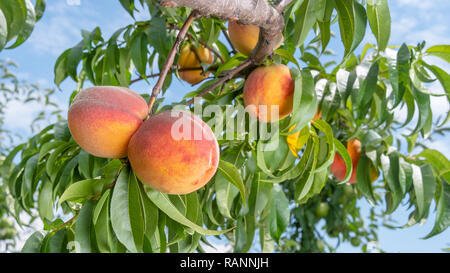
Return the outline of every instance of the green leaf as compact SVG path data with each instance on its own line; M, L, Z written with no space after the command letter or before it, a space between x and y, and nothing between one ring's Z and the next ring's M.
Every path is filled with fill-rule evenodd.
M144 211L145 217L144 219L145 223L145 236L148 238L152 238L158 226L158 218L159 212L158 208L154 205L147 195L143 186L142 183L139 184L140 188L140 192L142 204L142 207Z
M409 76L410 58L411 57L409 48L406 44L402 44L402 45L397 53L397 60L395 68L390 67L390 78L395 96L395 103L394 108L401 103L406 89L410 82Z
M84 204L80 211L75 223L74 232L75 235L74 240L77 244L77 252L84 253L92 253L91 244L91 239L92 217L93 211L96 201L90 200Z
M10 174L12 170L13 165L12 164L13 160L18 153L24 148L26 144L25 143L17 146L10 152L2 163L2 178L6 181L8 181L10 178Z
M320 1L308 0L304 0L299 9L295 12L295 16L294 37L295 45L299 46L303 44L307 37L309 32L313 26L317 19L316 15L317 7L317 3Z
M54 81L58 88L62 81L63 81L69 76L67 68L67 60L70 50L69 48L68 50L64 51L57 59L55 63L54 70L54 77L55 75Z
M326 158L321 165L316 166L315 172L319 172L327 168L333 163L335 154L335 143L332 129L330 125L325 121L321 120L316 120L312 122L313 126L320 130L321 131L325 134L325 138L327 145L327 151Z
M357 182L357 186L358 188L371 204L371 205L375 205L376 201L374 195L373 190L370 179L370 161L366 155L362 154L357 166L357 172L356 176Z
M335 0L336 5L336 9L338 13L339 21L339 27L342 41L344 45L345 51L345 56L347 56L351 53L351 49L353 44L355 33L355 23L354 0Z
M397 153L393 153L388 156L384 155L381 155L380 158L382 168L385 179L389 188L389 195L392 200L389 204L388 211L387 209L387 214L391 213L400 205L403 195L402 189L399 178L400 179L399 175L401 170L400 167L399 157Z
M446 93L449 103L450 101L450 76L447 72L440 68L434 65L430 65L424 62L421 63L427 68L434 74L441 84L443 88Z
M133 13L135 9L135 7L134 0L120 0L120 3L125 10L130 14L130 16L134 18L134 14Z
M36 0L35 7L36 21L39 21L42 17L46 7L46 0Z
M216 201L220 212L223 216L228 218L233 219L230 212L233 201L239 193L239 189L229 182L222 174L222 172L217 172L214 178L214 186L216 194Z
M130 215L129 197L130 171L128 167L123 169L118 177L112 194L111 205L111 221L112 227L118 239L129 251L133 252L137 252L138 250L133 237L133 232L132 227L130 221L131 213Z
M237 220L237 226L235 230L235 239L236 241L234 247L234 253L245 253L249 251L252 245L254 239L256 226L255 221L256 223L256 218L254 215L248 214L242 217Z
M279 48L275 50L274 53L282 57L296 65L299 70L301 70L301 68L298 62L294 57L289 51L282 48Z
M7 40L8 33L7 24L6 18L1 9L0 10L0 52L5 47Z
M374 92L377 87L378 76L379 70L379 64L380 63L376 62L371 65L371 66L367 75L363 83L358 92L358 100L357 104L360 111L360 112L359 116L362 117L367 113L368 109L373 97Z
M300 163L301 165L303 157L307 158L304 161L306 165L304 165L303 172L300 176L295 182L295 191L294 195L297 202L298 203L305 200L304 197L306 197L312 187L314 180L314 174L316 166L318 159L318 155L320 146L319 144L318 137L314 137L312 143L310 153L304 153Z
M429 117L432 113L431 112L430 95L424 93L420 91L413 85L411 87L414 98L418 107L419 113L419 118L416 127L410 134L410 136L411 136L422 130L426 124Z
M137 70L139 74L143 77L145 76L148 57L147 38L145 34L146 33L141 32L137 33L133 40L130 43L130 49L131 59Z
M129 219L133 237L134 241L137 251L142 252L143 246L145 227L145 215L144 210L142 206L142 200L141 193L138 182L136 176L134 172L130 172L129 179L128 199L129 215Z
M23 42L29 38L34 28L34 26L36 22L36 16L33 4L28 0L24 0L26 10L26 14L24 23L19 33L18 34L16 41L13 45L9 46L8 49L11 49L16 47L23 43Z
M366 32L367 18L366 11L363 6L356 1L354 1L354 16L355 24L354 35L351 48L350 48L349 52L353 52L363 40Z
M387 0L369 0L367 3L367 14L369 22L372 32L375 36L378 43L378 47L380 51L384 51L388 44L390 36L391 30L391 19L388 2Z
M23 253L39 253L39 252L43 238L43 235L39 232L36 231L28 238L23 247L21 251Z
M69 76L76 82L78 81L77 70L77 68L83 56L83 46L84 46L83 42L80 42L79 44L74 47L70 49L67 55L67 59L66 70Z
M442 183L442 189L439 198L437 202L436 217L435 224L432 230L424 239L427 239L441 233L447 229L450 225L450 185L446 183Z
M67 230L65 229L61 229L54 234L49 238L47 247L48 249L48 253L63 253L68 252L67 245Z
M427 163L431 164L438 172L441 172L450 169L450 160L449 160L440 152L436 150L430 149L424 149L424 150L416 156L421 157L427 159ZM446 180L450 180L450 179L445 178Z
M58 202L59 205L66 201L82 202L85 199L89 199L98 195L103 191L107 184L105 179L86 179L88 180L83 180L70 185L64 192L60 198Z
M435 45L437 46L433 46L427 49L426 52L427 53L430 55L438 57L444 60L449 63L450 63L450 45Z
M222 160L220 160L218 167L218 169L226 179L234 185L239 191L241 196L242 202L245 206L246 195L244 183L242 179L238 169L232 164L226 161Z
M0 1L0 10L2 10L4 16L5 16L7 24L7 42L11 40L19 34L24 26L26 21L27 11L27 5L25 0L17 0L15 1Z
M54 216L53 211L53 201L52 190L52 186L51 182L46 179L42 181L42 188L39 194L38 205L38 209L39 215L41 219L45 219L52 220Z
M418 209L418 213L417 218L419 220L426 216L435 192L436 184L434 175L430 165L416 166L418 165L412 165L413 173L413 180L414 190L416 198L416 204Z
M37 154L28 159L28 160L25 166L24 173L22 188L22 196L24 196L31 193L32 191L32 186L34 179L38 161L38 154Z
M203 235L218 235L223 234L233 229L233 228L228 229L219 231L211 230L207 230L196 224L192 222L183 215L174 205L170 200L166 194L161 193L153 190L147 193L151 201L162 211L170 218L175 221L181 224L191 228L195 231Z
M290 132L291 134L299 131L305 127L313 118L317 110L318 103L312 75L309 70L301 70L301 76L295 77L295 81L294 98L292 117L289 124L286 128L288 129L295 125L295 128Z
M272 190L272 197L270 211L270 232L273 239L278 242L282 234L286 229L289 224L290 216L289 202L284 193L282 187L278 184L274 184Z
M110 219L110 210L111 190L109 189L105 191L105 192L99 200L94 210L93 215L93 221L97 246L102 253L107 252L111 252L111 248L110 246L112 239L112 231Z

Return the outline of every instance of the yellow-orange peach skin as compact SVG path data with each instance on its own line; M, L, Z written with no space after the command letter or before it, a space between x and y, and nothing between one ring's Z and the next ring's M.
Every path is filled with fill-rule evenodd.
M147 116L148 108L146 101L139 95L131 90L123 87L103 86L98 86L85 89L78 94L74 99L68 111L68 125L71 133L74 139L84 150L93 155L106 158L122 158L127 156L127 149L130 138L135 133L142 123L142 120Z
M248 56L257 44L259 37L259 27L252 25L243 25L236 22L237 21L230 20L228 23L228 30L230 38L232 45L240 52Z
M129 142L128 155L132 168L143 183L160 192L171 194L187 194L199 189L209 182L217 170L220 153L219 146L215 137L208 125L199 118L188 112L171 110L162 112L152 116L145 121ZM181 137L178 133L184 130L190 130L191 134ZM180 128L180 123L186 126Z
M209 76L209 72L202 74L201 63L213 64L214 58L210 50L202 46L198 48L190 45L186 45L181 49L178 62L180 69L193 68L201 68L197 70L181 71L179 73L180 77L185 81L191 84L197 84Z
M252 71L246 81L244 87L244 103L250 115L263 122L274 122L287 116L292 112L293 107L294 82L291 76L289 68L285 65L281 64L279 65L272 65L259 67ZM271 115L273 105L274 106L278 106L279 110L277 119ZM264 105L268 111L263 111L266 109L259 107Z

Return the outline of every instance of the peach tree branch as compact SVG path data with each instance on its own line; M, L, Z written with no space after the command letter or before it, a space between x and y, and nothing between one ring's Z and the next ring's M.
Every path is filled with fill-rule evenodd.
M160 73L160 76L152 91L151 97L149 101L149 115L151 114L153 106L156 100L156 98L159 94L161 92L164 81L173 64L175 57L181 43L184 39L187 33L189 28L193 22L196 18L200 17L200 12L199 14L196 10L192 11L180 30L172 47L169 53L166 61Z
M191 8L197 11L203 16L208 16L213 15L223 20L236 20L242 24L250 24L260 27L260 38L256 47L252 52L249 58L253 64L257 64L263 61L265 57L271 54L280 41L280 36L284 28L284 20L282 13L283 9L293 0L283 0L279 2L274 6L270 5L266 0L159 0L160 5L166 7L174 7L183 6Z

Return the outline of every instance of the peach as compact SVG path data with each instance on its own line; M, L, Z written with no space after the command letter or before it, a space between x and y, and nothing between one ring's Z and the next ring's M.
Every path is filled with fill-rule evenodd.
M240 24L233 20L228 21L228 29L230 40L235 49L243 54L248 56L257 44L259 37L259 27L252 25L246 25Z
M357 182L356 177L357 172L357 168L361 155L361 143L358 139L348 140L347 146L347 150L352 160L352 166L353 168L349 183L353 184ZM344 180L346 171L346 166L344 161L340 155L336 152L335 158L331 166L330 171L338 180ZM375 168L371 167L370 172L370 181L373 182L378 178L379 174Z
M278 65L274 65L258 67L249 74L244 86L244 103L250 115L263 122L274 122L287 116L292 112L293 108L294 82L291 76L289 68L285 65L282 64ZM278 118L272 116L272 111L274 106L278 106Z
M180 66L180 69L199 68L194 70L184 71L179 72L180 77L185 81L193 85L198 83L202 81L209 76L209 72L203 73L201 67L201 63L213 64L214 58L210 50L202 46L198 48L192 45L187 44L182 47L178 61L178 65Z
M218 166L220 155L219 145L210 127L199 118L189 112L171 110L155 114L145 121L131 139L128 148L128 156L133 170L143 183L160 192L171 194L187 194L199 189L208 183L214 175Z
M91 87L81 91L74 99L68 111L68 123L69 129L74 139L84 150L93 155L106 158L121 158L126 157L128 144L131 137L141 125L143 119L148 115L148 107L146 101L138 94L129 89L123 87L105 86L100 86L96 87Z

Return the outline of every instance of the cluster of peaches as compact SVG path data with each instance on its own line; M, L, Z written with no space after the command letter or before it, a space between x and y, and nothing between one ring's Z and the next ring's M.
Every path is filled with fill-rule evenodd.
M168 110L149 116L149 107L142 97L128 88L108 86L86 88L74 98L68 113L68 125L73 138L84 150L93 155L105 158L128 158L134 172L145 184L158 191L170 194L185 194L198 190L210 181L218 167L220 155L219 145L210 127L199 118L187 111ZM289 115L292 111L293 103L294 84L288 67L284 65L270 65L256 68L248 77L245 83L243 96L245 106L257 106L248 109L250 115L262 122L274 122ZM202 63L212 64L214 59L210 50L204 47L197 48L188 44L181 49L178 64L180 68L179 76L189 84L197 84L209 76L200 67ZM259 28L251 25L243 25L230 21L228 30L231 42L239 52L249 55L258 42ZM174 137L176 123L191 126L190 133L201 132L201 137ZM331 171L339 180L344 178L346 167L337 153ZM349 143L349 150L355 170L360 154L360 142L356 140ZM277 106L279 113L277 118L270 116L272 106ZM265 106L268 111L261 112L259 106ZM354 173L350 182L356 182L356 173ZM315 118L320 118L320 113Z

